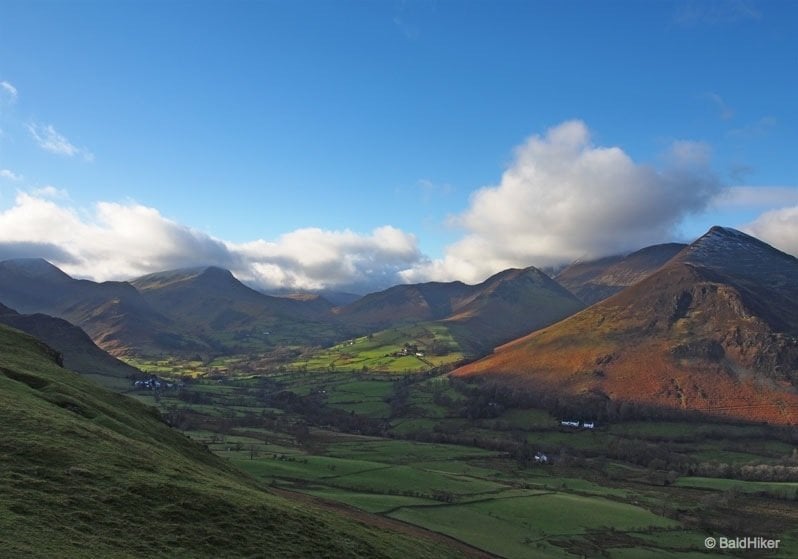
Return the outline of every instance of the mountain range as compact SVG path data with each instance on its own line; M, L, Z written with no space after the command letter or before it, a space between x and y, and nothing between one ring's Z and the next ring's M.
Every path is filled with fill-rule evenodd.
M127 282L95 282L72 278L43 259L18 259L0 262L0 302L23 313L42 313L62 318L84 329L99 346L114 355L212 355L259 351L285 344L323 344L332 342L339 335L331 313L332 305L321 298L300 300L267 296L243 285L229 271L213 267L155 273Z
M98 345L115 356L205 356L261 352L284 346L325 346L351 336L365 334L387 327L418 322L439 321L446 324L472 355L482 354L501 343L562 318L582 308L582 303L572 294L537 269L506 270L475 286L458 282L399 285L338 307L320 296L306 294L281 297L270 296L247 287L226 270L215 267L185 269L154 273L126 282L96 282L74 279L43 259L20 259L0 262L0 302L26 314L43 313L62 318L84 329Z

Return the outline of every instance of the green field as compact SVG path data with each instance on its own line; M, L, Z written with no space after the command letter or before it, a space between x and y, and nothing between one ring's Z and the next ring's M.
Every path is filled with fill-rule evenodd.
M464 357L462 350L445 325L434 323L426 323L385 330L361 337L348 340L326 349L321 349L295 360L290 366L291 369L349 372L373 372L402 373L427 371L440 366L460 362ZM401 355L410 344L416 348L407 355Z
M557 416L541 409L505 407L439 375L320 370L277 371L262 375L234 374L234 368L222 380L201 377L185 385L182 396L165 392L157 403L151 393L135 395L192 426L186 431L233 465L265 483L442 533L501 557L573 557L601 555L612 557L705 557L702 541L709 534L738 533L779 536L792 543L798 536L784 528L798 521L793 483L747 482L685 474L686 469L729 473L775 471L791 461L793 447L785 436L758 426L669 421L602 424L595 430L561 429ZM531 455L542 451L549 455L550 464L536 465ZM787 550L773 556L791 556Z
M798 482L766 482L750 481L716 478L690 477L682 477L677 482L678 486L718 491L735 491L743 493L758 493L796 500L798 500Z

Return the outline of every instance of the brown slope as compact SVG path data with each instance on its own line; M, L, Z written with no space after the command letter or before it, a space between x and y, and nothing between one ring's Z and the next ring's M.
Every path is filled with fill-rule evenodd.
M493 355L455 371L455 375L493 378L531 389L565 395L605 399L673 410L694 410L741 419L787 424L798 423L798 303L798 260L744 234L715 227L655 274L614 296L562 322L498 348Z
M565 268L555 276L556 280L575 294L588 305L598 302L647 277L660 268L687 246L678 242L658 245L650 246L625 256L613 256L591 261L579 261Z

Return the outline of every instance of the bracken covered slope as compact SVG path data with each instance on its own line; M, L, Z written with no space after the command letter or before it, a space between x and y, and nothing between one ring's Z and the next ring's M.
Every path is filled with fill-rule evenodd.
M628 402L672 410L693 410L741 419L786 424L798 423L798 260L736 230L714 227L654 274L614 296L556 324L498 348L493 355L455 371L454 375L490 377L526 389L619 402Z

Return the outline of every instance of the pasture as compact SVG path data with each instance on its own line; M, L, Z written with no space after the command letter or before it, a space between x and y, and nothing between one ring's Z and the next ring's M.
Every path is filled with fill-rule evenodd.
M784 436L759 426L677 421L633 421L603 424L592 430L560 427L559 418L541 409L493 405L437 375L332 371L328 369L314 372L283 370L266 373L195 377L178 392L134 393L135 397L159 408L166 417L231 464L263 482L439 532L501 557L577 557L581 556L707 558L702 541L707 534L743 530L752 535L774 535L797 541L786 527L798 525L795 483L736 480L704 475L687 475L674 468L727 472L756 471L754 466L776 468L789 463L794 448ZM548 453L549 463L535 464L533 453ZM767 556L792 556L784 550Z

